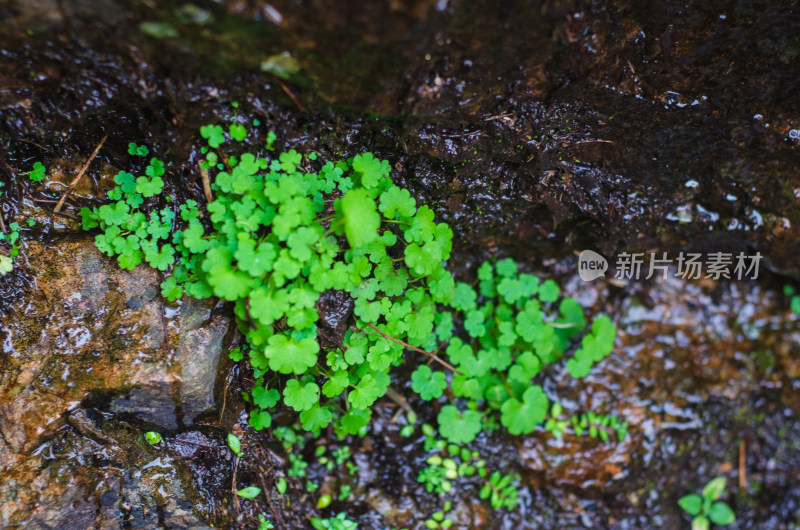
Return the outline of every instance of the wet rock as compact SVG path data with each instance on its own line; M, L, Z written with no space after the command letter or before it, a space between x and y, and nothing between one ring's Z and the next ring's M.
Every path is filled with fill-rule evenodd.
M152 271L142 267L130 272L123 272L96 250L91 240L65 242L51 247L35 242L28 244L25 269L32 275L36 286L11 311L0 318L0 331L4 347L0 385L0 428L7 443L17 452L27 451L39 439L61 426L63 413L76 407L89 391L171 384L174 379L169 372L168 352L164 347L164 326L160 317L162 309L157 287L157 277ZM130 308L130 300L139 300L137 308Z
M194 514L183 483L190 483L173 462L161 461L144 441L141 433L149 428L173 431L213 406L216 370L230 318L212 313L209 303L190 299L172 308L164 306L159 293L159 275L144 266L127 272L97 251L91 239L67 240L49 246L31 240L26 249L24 267L36 288L28 290L0 320L0 484L1 526L26 523L30 528L117 528L125 517L141 522L141 529L164 525L182 528L204 527ZM111 419L116 416L133 420L138 427Z
M157 448L145 443L141 432L133 431L126 423L106 419L105 415L94 410L78 409L69 414L68 422L56 431L56 437L46 441L20 460L14 468L3 474L0 483L0 526L34 528L96 528L109 529L132 528L210 528L195 515L189 493L183 485L191 483L187 475L189 471L182 463L163 453L163 444Z
M180 327L177 331L177 345L174 359L181 368L180 377L180 396L183 407L184 423L188 423L201 413L215 406L214 395L214 385L217 375L217 366L220 360L224 339L230 328L230 320L227 316L213 315L208 302L187 298L180 306L180 314L177 320Z
M349 321L352 316L354 305L352 297L347 293L343 291L328 290L321 294L316 304L316 308L319 314L319 319L317 323L319 340L322 348L336 348L341 346Z
M137 387L132 389L124 396L114 399L111 403L110 410L116 413L128 413L143 421L150 423L162 429L173 430L178 428L177 408L174 401L172 385L160 385L162 386Z

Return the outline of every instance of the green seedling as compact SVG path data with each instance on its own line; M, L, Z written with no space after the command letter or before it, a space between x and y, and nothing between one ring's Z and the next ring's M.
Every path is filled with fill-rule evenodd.
M717 525L729 525L736 521L735 514L728 504L719 500L726 490L726 479L722 477L717 477L708 482L704 487L700 495L692 493L680 498L678 503L685 512L692 516L692 530L708 530L712 522Z

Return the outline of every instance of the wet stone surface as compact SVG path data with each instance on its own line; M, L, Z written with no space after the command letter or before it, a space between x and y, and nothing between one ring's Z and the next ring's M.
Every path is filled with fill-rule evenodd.
M521 507L509 515L476 502L478 484L464 483L453 498L456 526L463 528L681 528L688 524L675 501L717 475L727 476L738 528L796 528L800 511L797 386L800 331L779 288L800 278L800 173L798 169L800 10L795 2L723 1L701 6L669 1L655 6L616 2L418 1L379 3L249 1L187 2L0 1L0 214L6 222L35 218L37 226L22 231L27 246L16 270L0 280L0 526L39 528L189 528L253 526L262 512L284 528L304 528L309 515L347 510L364 528L417 527L441 505L415 479L425 460L421 438L401 439L393 402L378 405L374 431L363 440L344 440L354 454L355 476L311 464L309 475L334 494L342 481L353 486L353 498L319 511L301 479L290 478L287 496L275 493L276 480L288 474L287 455L268 433L249 430L242 394L253 374L227 360L224 351L235 339L228 308L198 301L166 306L158 295L159 275L142 267L128 273L100 254L69 218L48 211L105 133L109 140L67 204L67 214L101 202L113 172L143 169L126 151L128 142L144 143L168 162L167 194L204 201L197 171L200 125L231 119L235 99L245 119L257 118L278 135L277 145L333 159L369 150L392 163L394 179L453 226L455 246L450 266L464 280L484 257L512 255L529 271L556 278L586 307L611 315L621 331L615 352L578 383L557 368L541 376L548 395L561 401L569 412L617 413L630 424L630 437L618 444L569 435L559 442L541 429L526 439L486 434L473 444L494 468L522 474ZM620 251L761 251L768 271L758 282L582 282L576 278L574 252L589 247L611 256ZM288 51L301 69L286 81L261 70L265 61ZM169 22L179 36L161 40L138 30L145 21ZM237 465L223 442L228 431L238 433L249 450ZM258 484L266 494L253 501L233 499L231 488ZM32 184L25 175L35 159L48 165L48 180ZM410 400L422 420L432 421L440 405ZM344 320L331 311L329 340L336 343ZM150 447L141 436L147 429L162 432L165 442ZM747 483L739 487L739 451L743 451ZM400 394L413 396L397 379Z
M165 307L159 295L157 274L143 267L126 273L98 252L90 238L46 245L33 240L24 251L34 286L0 321L3 349L0 374L0 481L4 503L2 524L28 524L32 527L90 527L99 503L112 513L107 524L117 525L125 510L150 511L145 527L153 527L167 514L191 528L199 523L181 483L180 467L172 462L148 465L157 455L142 439L143 427L173 431L191 424L194 417L216 407L213 392L223 341L230 327L229 317L212 315L209 303L190 300L175 308ZM82 525L83 517L88 517L91 524Z

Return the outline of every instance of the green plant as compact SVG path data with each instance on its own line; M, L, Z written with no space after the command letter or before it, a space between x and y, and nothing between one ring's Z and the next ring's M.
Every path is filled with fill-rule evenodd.
M258 530L273 530L275 527L272 522L269 521L264 514L259 514L259 525Z
M276 483L276 489L278 493L282 495L286 493L288 487L288 483L284 477L279 477Z
M452 507L449 500L445 505L444 509L433 513L425 522L425 527L430 530L443 529L451 528L453 524L453 520L450 518L446 518L445 513Z
M149 443L153 445L160 443L162 441L162 437L160 433L152 431L147 431L149 432L145 432L145 437L148 443Z
M717 477L708 482L704 487L700 495L693 493L680 498L678 503L685 512L692 516L692 530L708 530L711 522L718 525L727 525L735 522L736 518L734 512L727 503L719 500L726 490L726 479L722 477Z
M6 242L11 246L7 256L4 254L0 254L0 276L2 276L13 270L13 260L19 253L22 247L19 245L20 231L21 229L19 223L15 222L9 224L9 229L8 233L0 232L0 242Z
M314 432L335 421L338 434L357 434L370 418L370 405L387 391L389 368L401 361L403 346L386 336L417 346L429 346L436 292L441 297L452 280L441 264L449 255L452 233L446 225L433 223L433 213L425 206L418 208L408 192L395 186L388 177L388 164L367 153L346 161L321 165L318 173L302 169L303 156L292 149L270 162L249 153L226 159L208 150L205 163L218 169L214 185L219 197L208 206L213 229L209 232L199 219L198 205L190 200L180 208L185 228L168 237L175 215L168 207L147 216L139 210L145 199L156 196L163 187L164 164L154 157L146 169L147 178L121 172L109 197L118 202L81 212L85 229L99 226L103 232L95 238L99 249L118 257L121 267L132 268L144 261L164 272L177 263L162 285L163 296L174 301L185 293L197 297L217 296L234 303L238 324L248 339L248 356L258 379L252 402L251 425L259 429L270 425L269 410L281 394L285 404L298 412L304 428ZM314 306L322 291L329 289L346 290L355 298L356 325L344 336L343 347L320 358L315 323L319 316ZM227 137L219 126L207 126L201 131L211 147L220 147ZM397 261L386 252L401 241L406 250L406 259Z
M354 530L358 528L358 524L348 518L344 512L340 512L334 517L325 519L321 518L311 518L310 521L315 530Z
M552 433L556 438L560 439L567 427L571 427L573 433L579 436L586 433L593 438L599 437L602 441L608 441L610 433L615 433L619 441L625 440L628 433L628 422L620 422L616 416L597 414L591 411L571 416L566 419L562 419L562 406L557 403L552 403L550 411L550 416L545 423L545 430Z
M417 481L425 485L426 492L435 493L441 495L448 492L452 489L452 484L451 480L456 477L448 473L448 468L442 465L443 461L440 456L434 455L427 459L428 466L422 469L418 475ZM452 478L447 478L449 474Z
M248 499L252 499L258 496L261 492L260 488L253 486L249 486L236 491L236 495L240 497Z
M239 438L235 435L230 432L227 436L227 442L228 446L234 454L238 457L241 453L241 442Z
M800 314L800 295L795 294L794 288L790 285L785 285L783 290L785 296L790 297L790 310L796 314Z
M146 157L149 153L149 148L143 145L139 147L135 142L131 142L128 146L128 152L130 155Z
M41 181L45 178L46 174L46 167L40 162L38 161L34 163L33 168L29 173L29 177L31 181L37 182Z
M145 198L156 195L162 188L163 163L153 158L143 178L122 172L116 178L119 185L108 196L118 202L82 212L85 228L100 227L104 232L95 238L100 249L117 257L123 267L132 268L143 260L164 271L178 259L178 266L162 285L162 293L171 301L186 293L199 297L215 295L234 302L240 327L249 339L249 357L260 378L252 399L258 407L251 416L251 425L258 428L270 425L267 410L276 402L264 376L277 385L279 373L292 376L282 391L284 403L298 411L304 427L314 431L326 426L338 415L337 432L354 435L369 421L369 406L387 390L389 368L401 359L402 346L381 334L390 327L394 338L405 339L422 346L427 338L426 327L433 326L433 300L423 287L449 278L440 264L449 254L451 233L447 225L432 223L433 213L425 206L418 210L408 192L394 186L388 178L388 165L366 153L349 161L323 165L318 174L301 170L302 156L291 150L270 163L247 153L216 177L217 200L208 206L215 231L207 236L195 202L190 201L180 209L187 227L159 246L159 239L167 239L174 216L169 208L151 214L149 219L137 209ZM314 305L323 289L349 290L356 299L357 325L343 340L347 350L329 352L325 360L319 359L314 322L319 318ZM386 248L397 244L398 235L410 244L407 260L411 268L405 268L387 255ZM212 147L221 145L225 135L217 125L202 129ZM326 197L338 193L332 211L325 211ZM205 157L220 169L220 157L210 150ZM336 235L344 235L349 247L341 247ZM418 288L408 289L409 281L422 281ZM391 300L403 295L400 304ZM338 396L345 397L339 409ZM382 314L387 321L377 323Z
M487 482L480 490L480 499L489 499L491 506L495 509L505 508L512 511L518 504L518 488L514 483L519 481L519 475L515 474L511 475L504 475L499 471L494 471Z
M563 361L571 376L581 378L613 349L615 327L608 317L598 316L589 328L583 308L572 298L562 297L557 283L521 272L511 258L480 265L476 285L456 281L444 265L451 252L453 233L448 225L434 221L434 212L390 180L390 165L367 152L344 160L322 162L314 151L307 156L293 150L272 154L276 135L270 131L261 151L243 153L226 148L258 136L239 122L238 111L231 126L203 125L202 169L216 198L204 206L190 199L181 205L162 195L166 166L159 158L151 157L141 177L122 171L113 178L117 185L108 193L109 203L80 210L84 229L101 229L94 239L98 247L129 270L144 262L165 274L160 289L165 299L217 297L232 304L237 326L247 341L228 352L231 360L250 362L256 383L244 397L251 405L248 423L257 430L272 426L272 410L280 403L296 412L300 427L316 436L330 425L339 437L366 434L374 403L388 391L391 370L406 360L415 363L410 386L421 399L441 402L437 419L441 440L431 425L422 424L425 451L457 449L450 457L434 455L419 475L431 492L447 493L455 476L486 475L485 465L468 461L456 444L473 442L481 431L492 432L501 425L514 435L530 433L551 414L545 428L559 437L566 426L537 380L544 367ZM345 332L320 338L318 301L328 291L346 292L351 297L354 316ZM272 432L289 453L289 477L305 477L308 464L300 455L306 440L291 427L276 427ZM576 434L583 429L606 440L608 430L622 431L616 419L588 414L571 419ZM492 484L490 476L490 499L499 498L502 506L512 505L510 485ZM344 447L333 452L337 467L345 463L350 474L356 469ZM412 437L417 419L411 412L399 435ZM330 471L334 465L321 446L317 448L318 461ZM148 148L131 143L128 153L147 158ZM242 446L229 436L228 445L237 455ZM277 489L286 492L286 480L280 477Z
M446 351L449 361L459 370L452 378L451 388L453 397L467 399L467 407L464 411L453 404L443 406L438 418L442 435L453 443L469 442L494 419L493 414L499 412L500 423L513 434L528 434L547 416L549 401L541 387L533 382L544 367L563 359L569 350L570 344L587 325L582 307L573 298L560 299L560 289L551 279L541 282L537 276L518 272L516 263L508 258L495 264L484 262L478 270L478 289L461 282L454 284L449 299L442 304L449 306L450 311L440 311L435 316L437 337L442 341L448 341ZM567 370L575 377L583 377L594 363L606 356L613 347L615 328L609 317L602 316L595 319L590 332L583 337L580 345L566 363ZM424 399L436 398L443 393L442 378L426 367L420 366L412 376L412 387ZM463 319L466 337L455 336L453 323L458 316Z

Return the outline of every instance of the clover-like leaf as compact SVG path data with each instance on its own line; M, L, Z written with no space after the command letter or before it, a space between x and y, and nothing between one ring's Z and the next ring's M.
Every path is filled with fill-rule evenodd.
M453 405L445 405L441 410L437 418L442 436L452 443L458 444L472 442L480 431L482 423L482 416L480 412L473 410L458 411L460 410Z
M348 191L341 199L336 199L335 206L336 214L334 222L336 233L345 235L351 247L356 248L374 241L378 236L378 230L380 226L380 217L376 209L375 203L366 190L359 188Z
M365 188L371 188L375 187L383 176L388 175L389 170L388 166L388 162L382 161L373 157L372 153L364 153L354 157L352 165L355 172L360 175L361 185Z
M398 215L405 217L412 217L416 211L416 202L407 189L392 185L380 196L380 201L379 208L386 218L393 219Z
M40 162L38 161L34 163L33 168L29 175L30 181L38 182L44 179L46 175L46 167Z
M375 377L371 373L363 377L354 390L349 393L348 399L353 406L360 409L366 409L374 403L384 393Z
M200 132L202 137L208 140L209 146L215 149L219 147L225 141L224 132L221 126L217 125L207 125L201 127Z
M316 404L310 408L300 413L300 418L303 428L308 431L315 431L327 427L333 419L333 416L329 409Z
M692 493L680 498L678 501L679 506L686 512L691 515L697 515L701 513L703 501L699 495Z
M267 428L271 425L271 415L266 411L256 409L251 411L249 415L248 424L254 429L258 431Z
M536 384L527 389L522 396L522 401L512 398L503 403L501 410L501 423L508 429L510 433L515 435L532 432L535 428L547 415L549 404L548 400L541 387Z
M244 140L247 135L247 131L245 127L241 124L237 123L232 123L229 127L229 133L233 139L240 142Z
M421 365L411 374L412 389L419 394L421 398L427 401L433 399L440 397L447 385L445 373L438 371L434 371L426 365Z
M136 192L140 194L144 197L151 197L160 194L163 188L164 184L163 180L157 176L152 178L142 177L144 176L136 178Z
M319 399L319 388L317 384L311 382L301 385L296 379L290 379L287 383L283 393L285 403L293 408L297 411L302 411L309 410Z
M276 334L269 338L267 349L266 347L264 354L269 361L269 365L271 369L284 374L292 373L299 374L305 373L308 369L316 364L319 345L316 340L310 338L306 338L296 342L283 334Z
M713 503L712 504L708 513L708 517L714 524L721 525L725 525L732 524L736 519L735 513L733 511L727 503L718 501Z
M269 389L260 385L256 385L251 392L254 404L262 409L269 409L276 405L280 398L280 393L275 389Z

